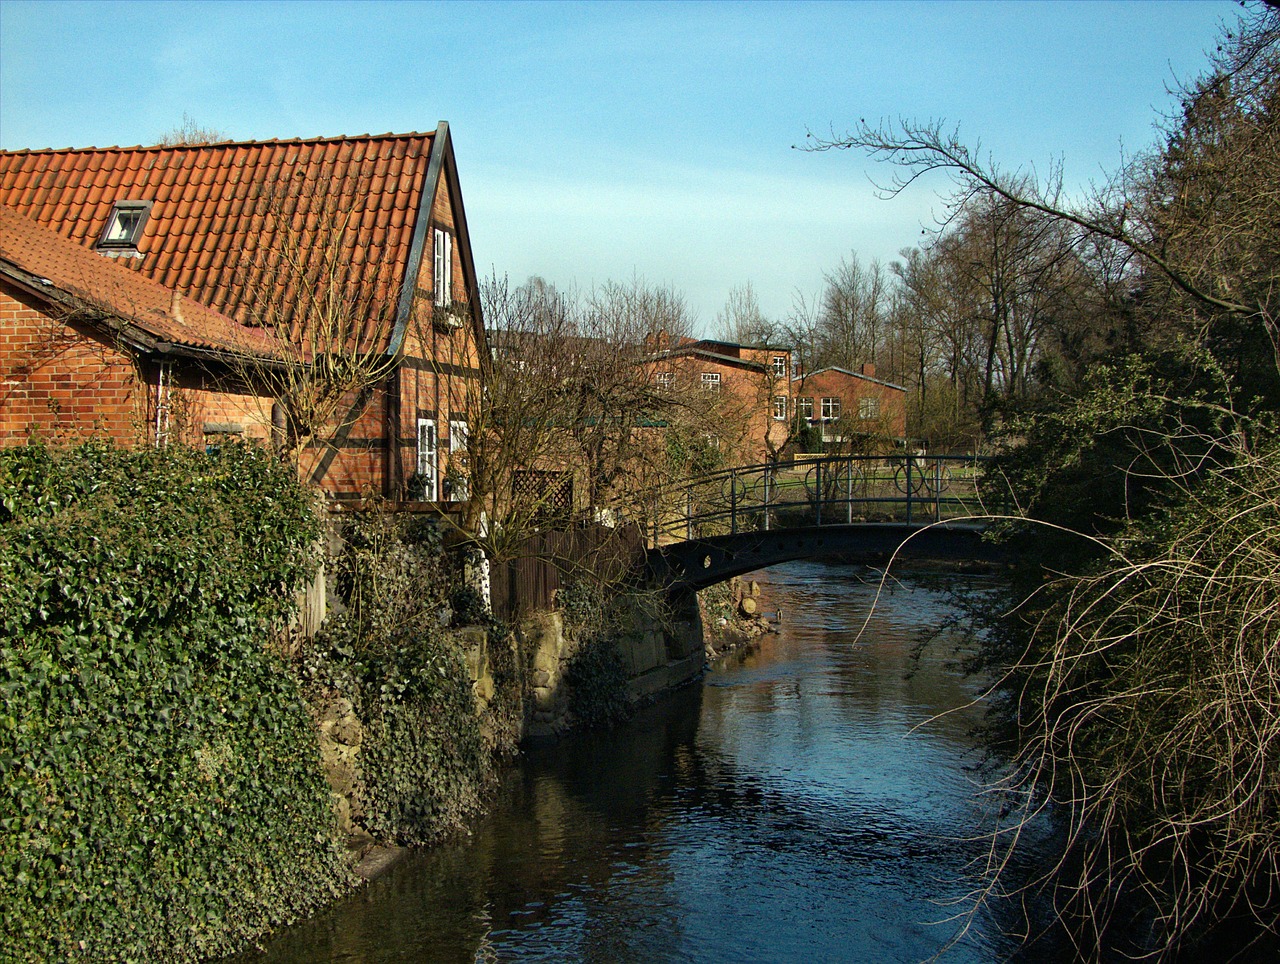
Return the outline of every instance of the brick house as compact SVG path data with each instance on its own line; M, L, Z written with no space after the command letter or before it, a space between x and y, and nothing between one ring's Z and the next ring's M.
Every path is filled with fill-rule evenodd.
M795 377L790 381L794 416L821 430L824 443L840 446L856 445L881 447L904 444L906 433L906 390L902 387L876 378L874 364L864 363L858 373L837 367L825 368Z
M776 456L788 440L792 357L790 348L765 345L745 345L715 340L683 339L678 346L664 348L660 334L651 345L657 350L649 362L655 380L662 384L680 382L723 394L726 401L726 418L741 422L741 436L729 456L729 464L757 464Z
M402 498L411 482L428 502L463 497L468 403L475 400L485 348L474 265L448 124L427 133L180 146L0 152L0 444L15 444L33 433L67 436L105 435L125 444L214 443L228 435L277 440L295 424L267 373L302 370L348 356L378 359L376 382L342 398L335 416L298 457L305 476L334 499L356 499L369 492Z
M203 367L232 352L293 361L298 355L292 346L275 341L266 331L244 327L221 313L180 296L152 280L63 237L8 208L0 207L0 418L0 444L18 444L34 433L47 437L75 439L94 434L127 443L140 439L163 440L173 420L173 391L169 391L170 411L161 404L163 386L182 383L184 409L213 436L225 434L262 400L222 384L212 390L202 386ZM240 429L250 437L269 439L270 421Z

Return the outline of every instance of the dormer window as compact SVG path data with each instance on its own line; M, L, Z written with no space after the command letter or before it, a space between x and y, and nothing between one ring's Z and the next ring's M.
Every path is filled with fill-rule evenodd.
M118 201L114 205L105 229L98 243L98 249L107 254L137 254L137 243L141 238L152 201Z

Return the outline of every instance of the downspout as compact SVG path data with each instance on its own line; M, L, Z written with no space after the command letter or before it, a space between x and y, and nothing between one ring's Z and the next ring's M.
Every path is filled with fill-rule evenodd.
M156 406L155 447L160 448L164 446L169 430L169 409L168 400L172 385L172 362L160 361L158 365ZM166 373L168 377L168 387L166 387Z
M282 456L285 450L287 438L287 424L284 404L278 399L272 403L271 420L272 441L277 455Z

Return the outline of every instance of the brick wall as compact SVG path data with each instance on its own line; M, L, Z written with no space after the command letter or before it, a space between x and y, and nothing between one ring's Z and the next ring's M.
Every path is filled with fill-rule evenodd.
M792 394L794 398L808 397L813 399L813 415L816 420L822 418L822 401L824 397L839 398L841 403L841 415L852 429L893 438L906 437L906 394L904 390L876 381L835 370L826 370L810 374L792 383ZM865 398L876 399L879 405L879 415L873 419L860 419L859 414L860 401Z
M723 439L730 448L725 454L729 464L759 464L767 459L769 450L766 440L776 449L781 447L787 438L788 422L773 420L773 399L775 395L788 396L789 381L785 378L774 378L770 368L763 372L752 368L695 355L677 355L668 362L655 363L655 370L671 370L679 383L694 389L701 389L703 373L719 374L723 419L720 425Z
M131 356L87 325L56 317L19 289L0 282L0 444L20 444L33 432L47 438L73 440L94 436L107 436L124 445L146 439L146 394Z
M398 438L393 438L391 494L405 483L417 468L417 419L435 420L438 440L438 471L441 481L450 470L451 421L470 421L469 409L479 387L479 352L474 331L469 319L459 326L435 322L433 236L429 232L417 276L418 296L403 348L404 361L398 377ZM453 234L451 298L458 309L475 294L467 290L448 179L442 171L431 213L431 229L442 228Z

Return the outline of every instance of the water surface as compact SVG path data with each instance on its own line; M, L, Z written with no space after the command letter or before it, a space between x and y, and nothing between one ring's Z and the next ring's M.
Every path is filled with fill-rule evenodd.
M468 838L412 856L359 894L314 919L280 934L256 960L277 962L508 961L664 962L919 961L951 945L944 961L1003 960L1017 949L991 910L979 911L960 935L972 861L983 856L982 805L971 767L981 757L970 728L979 718L975 687L950 665L951 648L941 642L914 665L909 655L920 634L943 624L950 610L943 590L911 582L879 587L877 574L860 567L793 562L762 573L766 610L781 609L785 620L753 653L711 671L704 682L643 713L627 728L529 752L505 782L492 813Z

